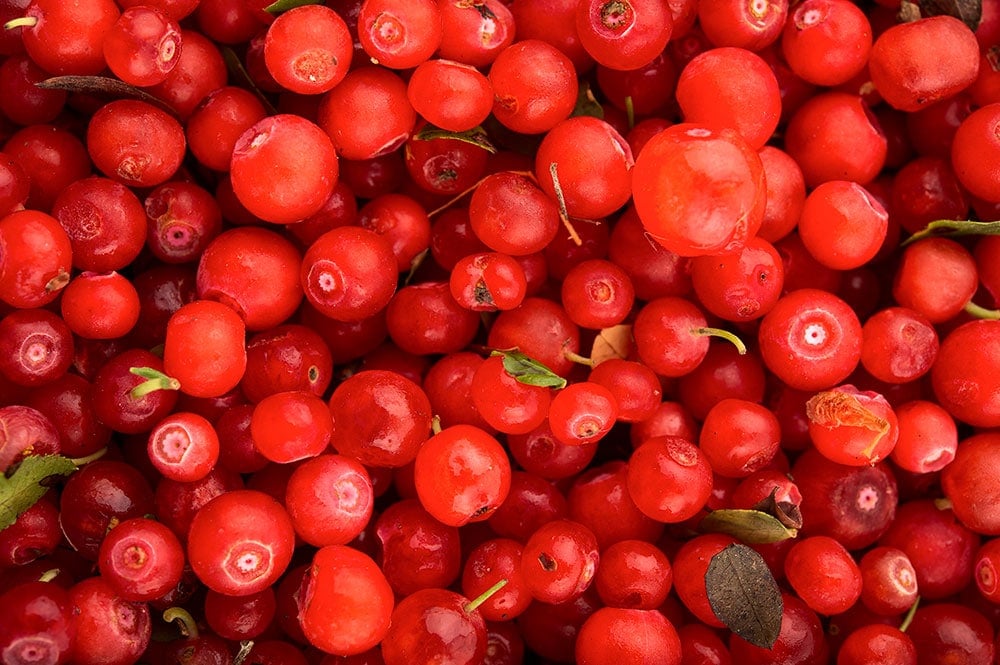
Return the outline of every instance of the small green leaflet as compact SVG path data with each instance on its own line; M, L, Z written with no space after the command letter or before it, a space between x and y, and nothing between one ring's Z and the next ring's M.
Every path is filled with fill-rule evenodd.
M497 150L490 140L485 130L480 126L461 132L453 132L439 128L427 123L413 138L417 140L450 139L459 141L476 146L492 154L496 154Z
M699 526L700 530L706 532L728 534L748 544L761 544L774 543L796 537L798 532L796 528L786 526L776 517L763 511L744 509L723 509L713 511L704 517Z
M567 385L567 380L556 374L543 364L516 350L493 350L490 356L502 356L504 369L519 382L528 385L561 389Z
M735 634L755 646L768 649L774 646L780 631L783 611L783 602L780 590L769 569L760 554L747 545L738 543L730 545L712 557L705 575L706 590L710 606L717 617Z
M970 220L937 220L929 223L925 228L906 239L901 245L905 246L922 239L933 237L957 237L969 235L1000 235L1000 221L983 222Z
M58 455L34 456L24 458L9 477L0 473L0 531L14 523L18 516L29 508L45 494L48 488L43 482L49 477L68 475L77 469L76 465L71 459Z
M278 0L264 8L264 11L274 15L302 6L317 4L322 4L322 0Z

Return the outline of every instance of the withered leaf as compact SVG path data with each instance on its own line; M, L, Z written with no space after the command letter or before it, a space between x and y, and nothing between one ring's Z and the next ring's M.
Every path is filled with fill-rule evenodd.
M591 351L590 358L595 366L606 360L614 358L627 359L631 348L632 340L632 325L620 324L599 331L594 340Z
M974 32L978 27L982 18L982 0L916 0L924 17L947 15L962 20Z
M81 93L113 100L122 99L134 99L151 104L176 116L176 111L160 99L137 87L111 77L67 75L52 77L41 81L35 84L38 88L63 90L72 93Z
M747 509L723 509L713 511L704 517L699 526L701 531L711 533L721 533L730 535L746 543L755 544L764 544L778 542L796 537L797 533L797 528L785 526L776 516L763 511Z
M788 501L777 501L776 496L779 488L774 487L768 497L752 506L752 509L764 512L774 516L782 524L791 529L798 529L802 527L802 518L800 510L798 506Z
M473 128L462 132L456 132L445 130L429 124L426 124L413 138L419 140L447 139L460 141L480 148L492 154L496 153L497 149L490 140L486 130L479 126Z
M904 241L900 246L905 246L923 239L933 237L955 237L971 235L1000 235L1000 221L983 222L972 220L937 220L931 222L923 229L915 233Z
M588 116L600 119L604 119L604 111L602 107L595 97L591 89L590 84L585 81L580 84L576 105L570 116Z
M780 632L783 608L783 602L779 588L761 555L746 544L731 544L711 558L705 577L708 600L714 613L734 633L753 645L768 649L773 646Z
M264 8L265 11L274 15L296 8L303 6L315 4L321 4L321 0L278 0Z

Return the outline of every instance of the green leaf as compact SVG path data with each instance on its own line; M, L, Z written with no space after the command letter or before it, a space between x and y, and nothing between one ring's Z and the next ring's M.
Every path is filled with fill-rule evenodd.
M317 4L322 4L322 0L278 0L264 8L264 11L274 15L302 6Z
M490 356L502 356L504 369L518 382L528 385L561 389L567 385L567 380L555 373L545 365L516 350L493 350Z
M798 532L796 528L786 526L776 517L763 511L746 509L722 509L713 511L703 518L698 528L704 532L728 534L746 543L753 544L774 543L796 537Z
M31 507L49 490L44 481L53 476L65 476L73 472L77 467L71 459L58 455L50 455L40 456L36 455L24 458L9 477L0 473L0 531L13 524L19 515Z
M906 239L901 245L905 246L925 238L934 237L957 237L971 235L1000 235L1000 221L985 222L970 220L938 220L929 223L925 228Z
M176 111L162 100L139 88L114 78L98 76L86 76L68 75L48 78L35 84L37 88L57 90L62 90L73 93L81 93L111 99L134 99L148 103L176 116Z
M763 648L772 648L780 632L783 610L783 603L780 590L763 558L752 548L743 544L731 544L712 557L705 575L706 590L710 606L718 618L734 633L753 645Z
M262 103L269 115L273 115L277 114L277 110L271 102L256 85L251 77L244 67L239 57L233 49L229 47L222 47L220 50L222 54L229 73L237 84L255 94Z
M497 150L490 140L485 130L480 126L461 132L453 132L439 128L430 124L426 124L421 130L414 135L414 140L423 140L446 139L456 140L476 146L492 154L496 154Z
M585 81L580 84L576 104L571 116L589 116L604 120L604 109L596 99L592 91L588 82Z

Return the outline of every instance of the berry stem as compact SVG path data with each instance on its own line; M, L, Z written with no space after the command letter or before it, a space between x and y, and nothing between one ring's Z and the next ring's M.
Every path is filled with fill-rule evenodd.
M629 129L633 129L635 125L635 113L633 100L631 94L625 97L624 103L627 119Z
M89 455L76 458L70 458L70 460L76 467L80 467L88 463L101 458L107 453L108 449L109 448L105 447Z
M9 20L3 26L5 30L11 30L20 27L25 28L25 27L29 28L35 26L38 22L37 17L31 16L24 16Z
M468 602L463 608L466 613L470 613L478 609L479 607L508 583L508 579L501 579L474 599Z
M738 336L733 333L723 329L711 327L699 327L691 330L692 333L699 336L705 336L718 337L728 341L734 345L740 355L745 355L747 351L746 346Z
M575 363L590 367L594 367L595 363L592 359L581 355L569 349L565 349L563 353L565 358Z
M183 636L189 639L197 639L199 633L196 622L191 614L184 608L174 606L169 608L163 612L163 620L168 623L175 623Z
M50 582L56 578L61 571L57 567L46 571L39 576L38 581L43 582Z
M254 645L254 640L242 640L239 644L239 649L233 660L233 665L242 665L250 653Z
M907 612L899 627L900 632L905 632L909 627L914 617L920 602L920 598L918 596Z
M131 373L147 380L137 385L130 391L130 395L134 398L139 399L157 390L176 390L180 389L180 382L176 379L167 375L161 371L146 367L135 367L128 369Z
M575 245L582 246L582 240L571 223L566 206L563 192L559 180L557 170L557 164L552 162L549 168L550 174L552 179L558 205L560 217L570 236Z
M1000 319L1000 310L995 310L988 309L969 301L964 307L964 311L975 318L980 319L996 320Z

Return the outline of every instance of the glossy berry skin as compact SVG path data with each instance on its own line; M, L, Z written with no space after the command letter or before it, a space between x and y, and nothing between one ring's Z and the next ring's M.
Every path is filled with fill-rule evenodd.
M59 523L59 511L55 501L44 497L19 515L16 520L0 532L0 567L7 568L26 565L53 553L64 542Z
M658 521L669 523L682 522L696 515L704 506L710 497L713 482L710 464L704 453L695 445L679 437L661 436L648 439L634 450L629 460L627 484L629 495L644 514Z
M704 314L697 305L686 299L677 297L663 297L648 302L638 311L633 326L633 334L637 354L640 360L659 375L667 377L678 377L686 375L697 367L708 352L710 336L698 332L708 325Z
M931 323L941 323L955 317L970 300L975 293L978 284L976 263L970 251L954 240L946 238L929 238L910 245L903 249L898 267L893 278L892 293L897 303L923 314ZM937 275L934 287L927 283L927 278L932 273Z
M89 339L113 339L125 336L138 323L140 308L138 293L130 280L117 272L97 273L86 271L73 278L65 288L60 303L62 318L76 335Z
M675 665L682 664L681 641L672 623L657 610L648 610L604 607L589 616L580 628L575 647L576 662L582 665L594 665L612 662L632 665L653 662Z
M577 476L566 494L569 518L590 529L602 550L622 540L634 539L649 542L656 542L664 532L664 525L642 512L632 499L628 489L628 464L621 460L613 460L587 469Z
M369 466L396 468L413 461L422 445L428 438L431 426L431 408L426 395L418 385L399 374L385 370L368 370L354 375L341 383L330 398L329 405L335 427L331 445L340 453L352 457Z
M272 585L285 572L293 554L295 535L291 521L284 507L263 492L252 490L234 490L220 495L207 503L195 514L188 536L187 552L190 565L199 579L209 588L221 593L237 596L252 594Z
M139 349L129 349L109 359L97 372L93 380L93 407L97 419L112 430L128 434L147 432L174 409L178 399L178 392L167 384L160 384L161 388L147 392L139 386L146 385L146 380L132 372L132 368L148 368L162 373L164 368L163 361L151 352Z
M523 256L543 250L555 237L560 227L559 212L555 200L550 198L529 177L513 172L500 172L486 177L477 186L469 203L469 219L473 233L492 250L514 256Z
M376 558L387 581L397 595L405 596L423 588L444 588L450 586L461 574L462 564L458 528L443 524L425 510L417 498L399 500L381 512L371 527L379 551Z
M469 600L460 594L443 589L425 589L411 594L399 602L393 611L389 629L382 644L382 654L386 665L404 665L414 662L446 662L458 665L473 665L484 661L486 649L486 629L484 620L479 612L467 608Z
M176 586L181 580L185 561L183 547L169 527L150 519L142 517L125 520L111 529L101 544L98 561L101 574L122 598L131 601L150 601L162 596Z
M696 256L720 253L737 249L756 233L763 219L766 192L762 164L755 151L735 131L690 123L682 123L665 129L647 143L637 158L632 174L633 203L646 231L665 248L681 256ZM713 154L713 159L706 161L699 156Z
M524 584L520 570L523 548L520 542L507 538L493 538L482 543L469 552L464 564L461 579L461 588L464 595L469 598L476 598L487 591L501 580L506 580L506 584L483 602L477 609L486 621L507 621L521 614L533 600Z
M439 521L452 526L462 526L471 521L486 520L506 498L510 487L510 465L506 452L496 439L481 429L468 425L455 425L439 432L423 443L415 457L414 476L417 494L424 508Z
M995 645L992 639L993 631L989 620L976 610L956 603L945 602L926 606L918 609L907 633L912 638L918 654L918 662L947 662L951 660L963 661L970 664L988 665L995 657Z
M69 236L56 219L46 213L35 210L19 210L0 218L0 298L9 305L21 308L39 307L54 301L69 281L69 271L72 265L72 247Z
M392 71L381 67L364 66L351 70L340 83L323 96L318 112L318 123L332 140L340 156L348 160L367 160L392 153L404 143L412 133L416 120L416 114L407 98L406 83ZM365 118L380 117L380 123L365 122Z
M889 215L881 203L858 183L841 180L832 180L820 184L806 196L798 226L799 235L810 254L823 265L838 270L846 270L859 267L869 262L878 252L886 238Z
M482 252L468 255L459 260L452 269L449 280L449 289L453 297L462 307L475 311L491 311L513 309L522 303L527 291L527 285L523 269L516 259L506 254L495 252Z
M374 316L387 305L395 292L398 275L393 251L388 241L372 231L358 227L345 226L330 230L315 240L306 251L301 266L300 279L307 300L324 315L338 321L353 322Z
M780 423L769 409L753 402L728 397L714 405L705 416L699 439L699 447L706 456L714 473L728 477L746 477L770 463L778 451L780 442Z
M870 611L883 616L894 616L905 612L916 601L919 591L915 570L906 553L897 548L885 546L877 546L866 552L859 561L862 582L861 601Z
M15 586L0 595L0 599L10 611L10 616L0 628L0 651L8 662L20 664L37 662L60 663L68 662L71 646L76 637L77 625L73 618L70 597L66 590L57 584L37 581L31 581Z
M308 5L281 13L268 28L264 41L264 61L269 73L279 85L296 93L310 95L323 93L335 87L347 74L353 55L353 42L344 19L335 11L322 5Z
M65 229L73 248L73 263L78 269L102 272L122 269L137 257L145 241L145 218L139 198L124 185L113 180L94 176L75 181L63 189L53 203L51 213Z
M486 76L468 64L440 58L434 58L421 63L415 68L407 84L407 96L417 113L431 124L447 131L460 132L472 129L484 121L492 109L493 98L491 86ZM441 89L450 91L452 95L445 104L440 94Z
M338 156L330 139L316 124L302 117L290 114L280 114L262 119L245 131L235 144L230 164L230 172L233 189L240 203L256 216L268 222L283 224L301 220L319 211L332 192L339 170Z
M574 108L576 95L575 71L571 60L554 46L537 39L526 39L510 46L499 53L490 69L488 76L494 91L493 114L502 125L516 132L526 134L540 134L552 129L555 125L569 116Z
M791 594L783 593L782 598L783 605L781 627L777 640L771 649L767 649L753 645L734 634L730 637L729 644L734 663L755 663L759 665L807 665L816 665L827 662L828 652L826 640L819 618L803 601Z
M610 391L618 406L618 420L622 422L636 423L651 417L662 401L662 389L656 374L642 363L610 357L594 367L588 377L589 381L602 385Z
M744 246L735 252L693 258L690 263L692 284L699 301L709 312L726 320L739 322L759 319L773 307L781 295L784 279L784 269L780 255L771 243L758 236L748 240Z
M987 377L994 376L996 360L989 352L1000 335L1000 325L995 321L980 320L966 323L953 330L942 340L937 360L931 369L931 384L939 404L958 420L979 427L994 427L1000 424L1000 400L991 391Z
M113 73L122 80L136 86L152 86L164 81L180 60L183 43L180 27L177 22L155 7L145 6L134 6L124 10L105 37L102 47L105 59Z
M561 442L568 445L578 445L597 442L608 433L617 420L618 406L615 398L608 389L597 383L587 381L570 384L556 393L553 398L549 408L549 425L555 437Z
M757 52L765 49L779 38L789 10L789 3L782 0L773 0L761 3L745 2L728 2L724 0L707 0L703 4L698 2L696 15L704 33L703 41L706 37L709 43L722 47L737 47ZM689 40L698 43L689 33Z
M251 417L250 432L254 447L267 459L280 464L316 457L326 450L332 436L334 424L326 402L320 397L307 391L283 391L266 397L256 404Z
M712 558L728 546L737 542L736 538L723 534L701 534L683 543L674 555L672 561L674 580L674 591L683 604L701 623L719 629L725 625L715 614L708 600L705 579L705 575Z
M878 663L885 665L916 665L918 661L918 653L911 638L897 628L880 624L870 624L859 628L850 633L842 644L837 656L837 665L864 665Z
M136 100L122 99L104 105L92 116L87 128L87 149L94 164L105 176L131 187L151 187L164 183L176 173L183 159L186 145L183 129L174 117L152 104Z
M218 434L210 421L201 415L190 412L174 412L159 422L150 433L147 442L147 453L152 464L164 477L183 482L190 482L203 479L218 461L220 447Z
M472 402L479 414L491 427L506 434L519 435L528 434L547 421L551 400L551 388L520 382L504 368L503 359L499 356L490 356L475 371L470 386L470 394Z
M289 390L303 390L318 395L324 394L332 381L333 363L329 347L321 335L311 328L301 324L285 324L261 332L251 337L247 343L247 369L240 385L241 391L251 402L258 402L268 395Z
M847 303L831 293L816 289L800 289L783 296L762 320L758 333L760 352L766 366L790 387L802 390L817 390L830 387L846 379L858 364L861 353L861 325L857 316Z
M796 5L791 11L781 36L781 51L788 65L797 76L813 84L830 87L845 83L863 71L872 45L872 29L866 14L852 3L841 0L811 0Z
M599 552L597 542L592 532L584 526L571 520L554 520L537 529L525 543L522 555L521 570L525 585L535 600L547 603L563 603L578 597L591 585L599 563Z
M613 326L623 322L630 313L634 304L635 290L626 271L610 261L602 259L589 259L574 265L563 279L561 290L561 301L567 313L574 323L584 328L599 329Z
M149 608L146 604L126 601L113 590L109 583L99 576L93 576L80 581L69 590L77 629L77 638L73 643L72 651L69 661L83 665L126 665L137 662L151 641L152 625Z
M952 509L964 525L976 533L993 536L1000 535L1000 513L997 509L998 498L993 461L1000 448L1000 437L993 433L980 433L964 439L959 443L953 461L942 470L941 483L945 495L950 500Z
M276 593L271 587L257 594L239 597L229 596L212 591L206 591L204 607L205 620L214 633L223 639L236 641L256 638L264 632L274 619L276 611Z
M634 70L646 65L662 52L671 36L673 24L673 14L668 6L625 1L588 0L578 4L575 14L577 32L581 43L586 52L600 64L615 70Z
M1000 102L993 102L975 111L958 126L952 143L951 160L958 181L974 195L987 201L994 202L1000 201L1000 176L995 168L978 168L974 157L977 153L983 160L982 164L993 164L992 159L1000 150L1000 146L995 138L997 125L1000 120Z
M814 445L823 455L840 464L857 465L871 465L887 457L895 446L899 433L898 421L892 407L882 395L871 391L860 391L848 384L818 393L806 402L806 411L809 421L809 433Z
M326 653L338 656L350 656L363 653L379 644L388 632L390 619L395 603L392 590L378 566L370 557L355 549L339 545L329 545L318 550L314 555L297 594L298 620L305 637L311 644Z
M822 536L814 536L796 542L788 552L784 566L786 578L799 597L812 609L818 613L827 616L841 613L849 608L860 598L862 591L862 575L858 565L847 550L833 538Z
M44 309L15 310L0 320L0 371L6 379L18 385L27 387L48 384L62 376L69 368L73 359L73 336L66 323L57 315Z
M107 66L101 48L104 38L112 28L119 15L120 9L110 0L93 0L83 3L69 5L53 0L34 1L28 5L26 16L35 19L33 26L21 28L21 38L26 52L38 65L53 75L97 75Z
M909 112L916 111L934 102L951 96L965 88L974 81L978 72L978 44L972 31L959 20L949 16L932 16L911 23L901 24L883 32L874 43L869 62L869 71L873 82L883 99L894 108ZM941 49L925 50L931 44L941 45Z
M673 574L669 559L664 552L653 544L638 540L622 540L603 549L601 553L601 564L598 569L594 584L601 599L607 606L645 610L657 609L664 603L672 586Z
M877 312L867 319L862 328L861 365L874 377L887 383L903 383L917 379L929 372L936 358L939 346L938 335L932 324L923 314L906 307L888 307Z
M180 382L180 389L187 394L196 397L218 397L238 386L246 368L245 332L246 328L244 322L234 310L226 305L210 300L197 300L183 306L174 313L168 322L163 354L164 371Z

